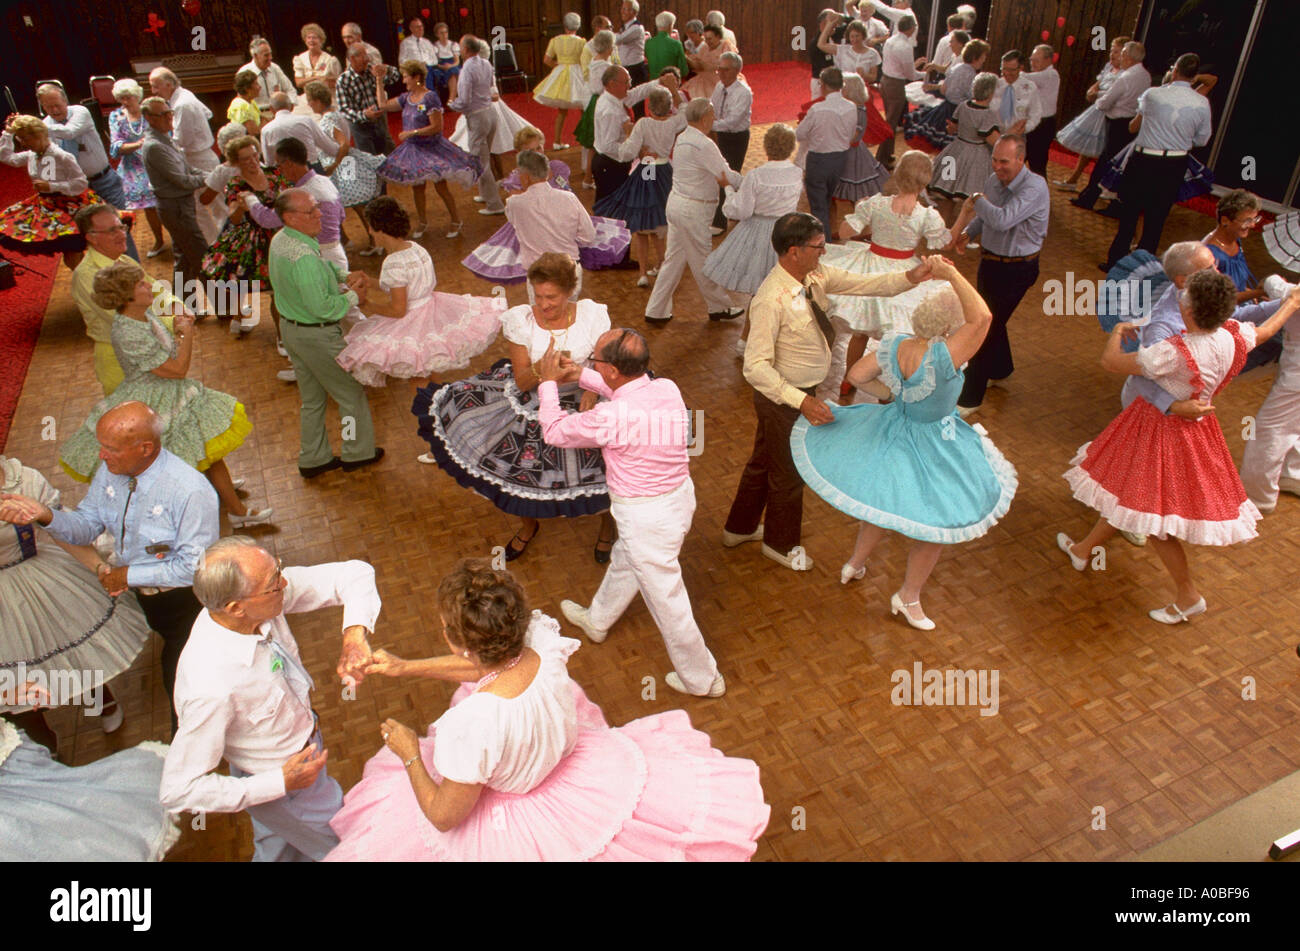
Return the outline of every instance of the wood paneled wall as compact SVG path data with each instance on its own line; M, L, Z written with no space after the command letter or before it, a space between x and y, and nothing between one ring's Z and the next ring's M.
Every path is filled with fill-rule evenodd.
M1115 36L1135 34L1142 4L1141 0L1072 0L1068 3L1055 0L992 0L986 32L976 28L976 33L987 38L993 47L987 69L996 73L998 60L1005 51L1018 48L1027 56L1035 45L1048 41L1060 55L1056 67L1061 75L1061 92L1058 111L1058 123L1063 126L1086 107L1085 93L1107 61L1109 43ZM1099 51L1092 49L1092 35L1097 26L1104 31L1106 50ZM1065 17L1065 25L1057 27L1057 19ZM1075 37L1072 47L1066 43L1069 36ZM1049 39L1043 40L1042 31L1048 31Z

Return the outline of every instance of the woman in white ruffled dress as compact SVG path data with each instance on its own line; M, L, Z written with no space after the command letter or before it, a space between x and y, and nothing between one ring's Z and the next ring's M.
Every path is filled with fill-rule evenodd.
M389 294L389 304L376 308L347 332L346 345L335 360L365 386L383 386L387 377L403 378L426 377L463 367L495 341L506 305L503 297L478 297L434 292L436 278L432 260L422 245L408 239L410 218L394 199L383 195L367 207L367 216L377 244L387 252L379 280L380 288Z
M53 749L57 741L41 715L28 705L3 696L6 677L26 673L18 680L57 677L66 689L73 674L84 689L52 698L62 706L89 702L96 686L84 682L86 674L102 675L101 727L108 733L120 726L123 715L106 683L129 668L150 638L150 629L132 593L110 598L96 578L94 567L101 561L92 549L69 546L35 530L33 526L17 526L0 520L0 714L8 714L38 742ZM0 455L0 492L25 496L52 508L59 508L59 494L39 471L22 465L19 460Z
M908 270L921 264L916 249L923 245L936 250L952 244L952 233L937 210L921 202L921 194L931 180L933 169L930 157L917 150L908 150L900 159L887 189L891 194L875 195L859 203L840 225L840 238L848 239L867 235L870 243L849 240L846 244L829 246L823 260L825 264L862 274L877 274ZM853 335L848 345L845 368L851 368L865 353L869 337L878 341L888 333L911 333L910 315L919 303L939 288L942 282L928 281L892 298L831 295L832 314L847 324ZM841 403L851 405L854 389L846 374L840 390Z

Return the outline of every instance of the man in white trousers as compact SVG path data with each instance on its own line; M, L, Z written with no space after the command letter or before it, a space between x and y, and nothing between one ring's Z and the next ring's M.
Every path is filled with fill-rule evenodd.
M1289 321L1275 382L1255 416L1254 438L1246 440L1241 469L1241 478L1248 497L1266 515L1276 508L1279 490L1300 496L1300 325L1292 326ZM1277 275L1264 280L1263 286L1272 299L1296 299L1300 294L1300 287L1288 284Z
M582 388L606 398L589 411L568 415L560 408L557 385L575 366L552 347L535 366L539 377L539 418L546 442L561 447L600 448L605 459L612 515L619 528L609 567L589 609L567 599L560 604L563 614L595 643L603 641L639 591L664 640L674 668L664 681L677 691L698 696L721 697L726 684L695 620L681 573L679 551L692 523L696 503L687 450L690 417L677 387L670 379L648 377L649 351L646 341L635 330L614 328L602 335L595 346L594 369L583 369L579 381Z
M666 205L667 237L665 257L645 312L646 323L662 327L670 322L673 296L688 264L706 304L711 320L731 319L744 313L743 308L733 307L727 290L703 274L704 263L712 248L712 224L718 202L718 185L739 187L741 175L730 168L717 145L709 136L714 120L713 107L708 99L698 98L688 102L683 111L689 126L677 136L672 156L673 182Z

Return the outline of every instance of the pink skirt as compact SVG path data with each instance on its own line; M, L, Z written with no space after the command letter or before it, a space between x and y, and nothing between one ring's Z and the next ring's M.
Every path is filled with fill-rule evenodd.
M399 758L385 747L367 762L361 782L347 793L343 807L330 822L340 841L325 861L742 861L751 858L770 817L754 761L727 757L713 748L707 735L692 728L686 712L678 710L638 719L616 730L605 725L602 712L574 685L579 711L579 735L573 751L536 787L522 796L484 789L473 811L459 826L443 834L423 815ZM422 760L435 780L441 779L432 766L435 739L433 726L420 744ZM468 694L463 688L453 699L453 705Z

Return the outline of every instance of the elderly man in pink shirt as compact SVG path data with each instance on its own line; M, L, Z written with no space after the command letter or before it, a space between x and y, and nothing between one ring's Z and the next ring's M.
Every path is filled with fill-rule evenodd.
M544 155L532 150L523 150L516 157L523 191L506 199L506 217L515 229L520 249L520 263L526 271L543 253L560 252L579 262L579 248L593 243L597 236L590 214L572 192L552 186L549 182L550 166ZM577 284L570 298L576 300L582 287L582 270L579 266ZM533 302L532 283L528 282L529 303Z
M581 371L580 386L607 399L585 413L567 414L560 408L557 383L573 365L552 347L535 366L539 377L539 418L546 442L558 446L602 449L612 512L619 529L609 567L589 609L567 599L560 604L563 614L596 644L605 641L609 627L619 619L639 591L663 637L675 670L666 674L665 683L679 692L716 698L725 694L724 680L694 618L679 564L679 550L690 528L696 504L687 451L689 415L677 386L668 379L648 377L649 349L643 337L631 329L612 329L598 338L594 366Z

